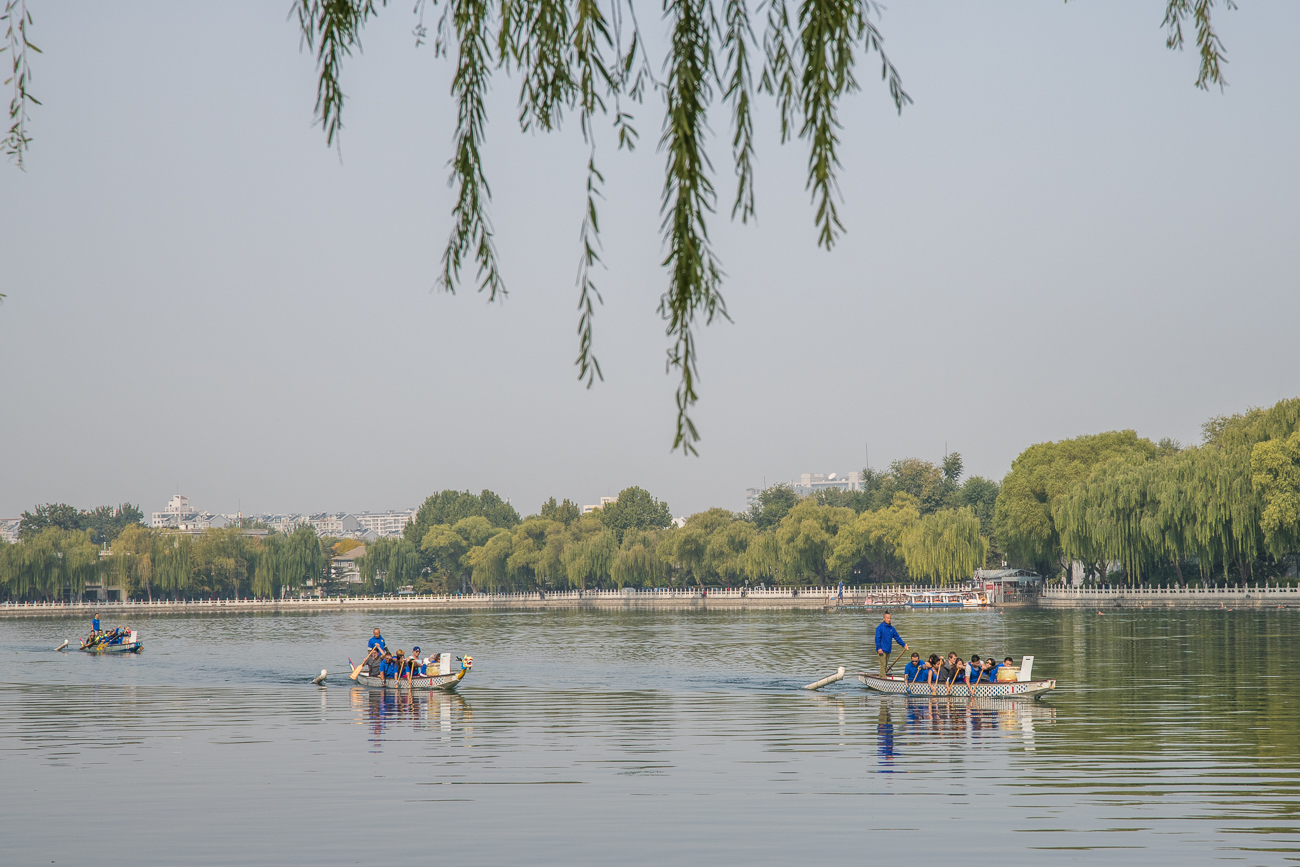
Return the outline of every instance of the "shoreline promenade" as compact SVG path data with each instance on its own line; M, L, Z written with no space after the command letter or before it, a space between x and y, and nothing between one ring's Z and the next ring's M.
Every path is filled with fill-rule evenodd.
M903 594L935 589L931 587L845 587L842 604L836 599L836 587L817 587L710 590L705 594L696 589L598 590L487 594L330 597L322 598L165 600L113 602L64 602L0 603L0 618L91 615L202 614L265 612L328 613L371 610L450 611L505 609L699 609L732 610L751 609L904 608ZM1300 608L1300 585L1254 585L1243 587L1047 587L1036 597L1025 597L973 610L1009 607L1037 607L1059 609L1227 608L1252 609Z

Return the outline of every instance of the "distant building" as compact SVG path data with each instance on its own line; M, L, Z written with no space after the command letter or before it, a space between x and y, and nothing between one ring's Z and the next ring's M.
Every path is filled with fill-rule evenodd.
M21 518L5 518L0 520L0 538L9 543L16 543L18 540L18 534L21 523Z
M617 501L617 497L601 496L599 505L584 505L582 508L582 514L585 515Z
M331 559L331 568L334 578L345 583L361 583L361 577L357 561L365 555L367 548L363 544Z
M861 473L856 471L846 474L829 473L831 474L809 473L801 474L799 480L790 482L789 486L797 496L806 497L823 490L834 489L849 491L862 491ZM751 509L758 505L760 496L768 488L746 488L746 510Z
M361 526L356 517L348 513L321 513L312 515L305 521L315 528L318 536L328 536L340 538L350 536L360 530Z
M791 486L799 496L809 496L823 490L834 489L849 491L861 491L861 473L856 471L846 474L817 474L805 473L801 475L799 482L792 482Z
M228 527L236 523L232 516L197 511L192 508L188 497L176 493L163 511L151 513L151 526L155 528L174 529L192 532L201 532L208 529Z
M269 529L281 534L290 535L299 527L309 522L307 517L298 514L284 515L269 515L258 516L258 520L266 524Z
M398 536L402 534L406 525L414 521L416 514L415 509L400 511L393 511L373 513L365 512L355 514L355 518L360 527L364 530L372 531L378 537Z

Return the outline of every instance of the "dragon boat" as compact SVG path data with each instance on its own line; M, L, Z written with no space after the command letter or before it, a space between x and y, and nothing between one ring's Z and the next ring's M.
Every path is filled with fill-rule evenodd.
M472 669L472 658L467 656L461 660L461 667L456 672L451 670L451 654L442 654L438 673L418 677L382 678L365 674L358 674L355 680L358 685L378 689L409 690L430 689L450 692L454 690Z
M884 676L863 672L857 677L868 689L886 694L893 694L923 697L986 698L1037 698L1056 687L1056 679L1031 680L1033 656L1024 656L1016 681L982 682L972 686L964 683L952 683L910 682L901 676Z
M117 653L137 653L142 651L144 645L137 632L133 630L120 642L115 644L104 641L87 642L83 641L79 649L80 651L94 654Z

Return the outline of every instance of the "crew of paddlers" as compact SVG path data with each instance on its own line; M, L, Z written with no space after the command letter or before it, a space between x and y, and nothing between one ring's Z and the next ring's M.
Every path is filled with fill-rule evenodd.
M1019 669L1014 666L1012 657L1006 657L1001 664L990 656L982 660L978 654L973 655L969 663L953 652L949 652L945 659L934 653L923 661L919 653L913 652L909 662L904 668L904 679L910 683L928 683L934 686L960 684L971 685L983 683L1016 681Z
M436 672L441 660L441 653L428 658L421 659L419 645L413 646L409 654L400 648L394 652L389 650L379 628L374 628L372 637L369 641L367 655L363 662L363 666L368 676L379 678L382 683L390 679L397 680L427 676L428 666L434 664Z
M97 617L94 623L96 627L83 643L83 647L92 647L104 645L119 645L130 640L131 629L125 626L107 630L99 630Z

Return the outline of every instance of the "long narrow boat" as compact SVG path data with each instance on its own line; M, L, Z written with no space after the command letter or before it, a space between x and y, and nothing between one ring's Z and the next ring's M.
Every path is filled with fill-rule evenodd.
M1038 697L1057 686L1055 679L1007 682L980 683L975 685L919 682L908 682L901 676L881 676L876 674L860 673L857 678L869 689L887 694L898 694L922 697L937 696L941 697L970 698L972 689L974 698L1017 698Z
M98 643L89 645L84 644L78 649L84 652L96 654L115 653L137 653L143 650L144 642L138 639L134 641L128 641L117 644Z
M984 682L972 686L964 683L954 683L908 682L904 676L884 676L863 672L857 678L869 689L883 693L925 697L948 697L972 699L985 698L1021 698L1038 697L1057 686L1055 679L1031 680L1034 656L1025 655L1017 672L1018 679L1014 681Z
M410 678L389 678L383 679L365 674L359 674L356 679L356 683L362 686L379 689L434 689L452 692L471 670L472 663L467 656L465 665L456 672L442 673Z
M954 609L983 607L989 604L987 596L976 591L929 591L921 593L906 593L906 607L917 609L953 608Z

